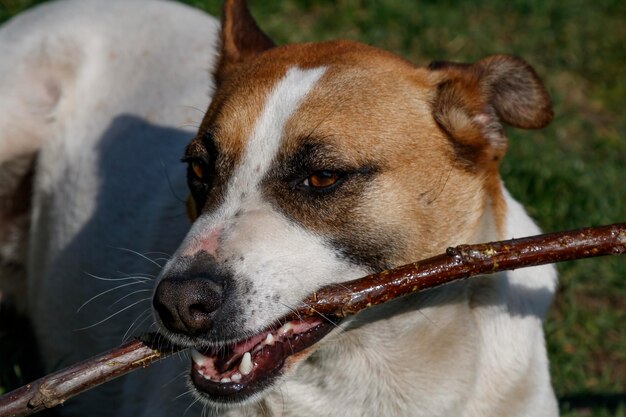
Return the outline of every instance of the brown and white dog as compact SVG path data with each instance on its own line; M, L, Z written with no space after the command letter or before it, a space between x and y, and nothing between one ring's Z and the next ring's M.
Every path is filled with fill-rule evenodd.
M524 236L540 232L523 209L506 191L497 171L507 147L503 124L526 129L544 127L552 117L550 99L534 71L523 60L498 55L470 64L436 62L422 69L388 52L347 40L277 46L258 28L242 0L226 0L222 17L221 46L216 48L217 26L213 19L179 5L157 2L101 2L88 0L45 6L0 31L0 56L11 56L15 65L0 64L0 91L10 92L0 95L0 162L36 157L29 223L28 262L30 311L49 370L118 343L142 309L135 310L145 297L117 311L83 303L111 291L108 280L120 270L134 275L123 298L135 295L133 284L145 284L144 273L157 274L152 302L159 329L170 338L191 348L191 363L172 360L69 403L64 411L81 415L184 415L189 398L175 399L181 368L189 375L189 389L210 415L255 416L556 416L558 412L549 376L541 322L555 289L556 275L551 266L508 272L451 285L375 307L339 323L328 317L285 323L280 320L306 296L322 286L434 255L451 245ZM196 134L184 151L193 224L189 230L179 215L182 173L173 163L187 141L178 127L194 119L192 107L209 107ZM17 179L31 171L25 163L1 195L15 196L25 185ZM205 93L211 82L203 80L202 66L213 67L214 92L209 105ZM149 253L175 251L161 270ZM120 246L141 253L128 259L110 248ZM9 42L27 32L29 41Z

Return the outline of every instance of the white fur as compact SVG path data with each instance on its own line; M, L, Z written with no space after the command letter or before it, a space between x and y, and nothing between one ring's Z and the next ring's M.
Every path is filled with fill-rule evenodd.
M254 192L273 162L282 144L284 127L297 110L300 104L326 71L326 68L301 69L293 66L277 83L271 91L268 96L250 137L246 142L246 147L243 160L229 185L229 197L227 201L236 201L241 192L248 193Z
M217 27L215 20L178 4L154 1L69 0L39 7L1 28L0 32L0 162L39 150L29 248L29 308L48 372L118 344L129 326L149 307L149 300L141 304L142 292L117 305L113 302L138 288L150 289L151 284L118 290L113 298L97 298L78 313L77 308L87 300L119 283L94 279L89 274L111 278L140 273L159 274L160 268L145 258L116 248L122 247L158 259L154 252L174 253L188 229L179 198L186 196L183 167L176 162L189 139L207 104ZM344 322L341 329L322 341L314 357L291 370L284 383L257 404L223 412L232 416L463 416L557 416L557 408L550 384L541 323L555 286L555 268L546 266L502 273L494 277L455 284L438 291L398 300ZM268 94L225 202L215 216L202 216L190 231L178 254L218 228L225 238L217 253L224 261L245 255L245 262L232 263L237 279L247 281L259 292L258 299L278 295L280 302L258 302L253 307L263 314L247 314L245 327L251 331L263 328L314 289L339 277L350 279L366 272L342 259L318 235L289 221L260 196L258 182L280 148L283 128L324 74L324 68L304 70L292 67ZM186 411L191 401L180 375L190 368L187 359L173 358L69 401L60 411L63 415L149 416L200 415L197 405ZM507 193L507 234L514 238L539 232L524 210ZM487 217L481 240L497 239ZM117 312L117 316L94 327L78 331ZM135 332L150 326L135 326Z
M283 129L307 95L324 73L324 68L307 69L290 68L269 92L257 121L248 140L242 161L236 169L227 187L227 193L223 203L213 213L200 216L195 222L178 252L164 269L162 275L166 275L169 268L179 254L192 255L198 250L216 246L213 241L209 244L203 242L207 237L212 240L220 236L220 245L218 253L211 253L220 262L244 257L245 261L230 264L238 283L247 282L245 293L240 297L249 297L249 293L254 293L255 304L245 306L245 330L251 333L258 332L283 316L304 297L318 288L337 279L347 280L366 275L367 270L353 265L343 259L320 237L294 224L264 200L259 189L259 184L274 161L283 140Z

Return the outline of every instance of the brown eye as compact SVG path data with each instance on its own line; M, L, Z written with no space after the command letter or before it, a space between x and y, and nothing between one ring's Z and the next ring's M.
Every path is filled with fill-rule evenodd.
M204 170L203 166L200 163L196 162L192 162L191 165L192 170L196 176L197 178L201 179L203 178Z
M303 185L307 187L315 188L320 189L327 188L334 185L340 179L340 175L336 172L330 171L319 171L314 173L304 180Z

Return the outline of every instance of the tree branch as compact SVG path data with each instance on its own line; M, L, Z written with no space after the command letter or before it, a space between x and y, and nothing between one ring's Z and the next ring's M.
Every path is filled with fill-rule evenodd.
M626 223L617 224L482 244L460 246L448 248L445 254L337 285L326 286L305 299L300 307L284 320L320 315L342 318L368 308L402 296L437 287L450 282L478 275L551 263L607 255L626 253ZM145 367L154 361L165 357L181 348L168 345L161 337L151 334L49 375L0 397L0 417L16 416L26 416L57 405L78 394L140 367Z
M364 309L396 298L439 286L454 281L482 274L490 274L496 272L571 260L625 253L626 249L626 223L586 228L582 229L481 244L463 245L447 248L446 253L431 258L336 285L330 285L319 290L304 300L303 306L290 315L289 319L320 314L341 317L352 315Z
M146 334L135 340L43 377L37 380L0 397L0 417L17 416L27 416L63 403L70 398L141 367L146 367L151 363L181 350L181 348L170 345L158 334Z

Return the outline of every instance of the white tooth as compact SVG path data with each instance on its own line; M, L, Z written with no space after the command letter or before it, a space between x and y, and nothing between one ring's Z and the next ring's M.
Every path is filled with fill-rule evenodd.
M283 335L292 330L293 326L291 322L288 322L279 329L278 332L279 335Z
M231 376L231 380L234 382L240 382L242 377L242 375L238 373L236 373Z
M267 345L273 345L274 343L274 338L272 334L270 333L269 332L264 342Z
M191 349L191 354L192 360L198 365L202 367L206 360L205 357L196 350L195 349Z
M250 352L246 352L243 356L242 360L239 366L239 371L240 371L242 375L248 375L252 371L253 367L251 359L251 355Z
M231 382L231 379L227 377L225 377L221 379L220 382L222 383L226 383Z

